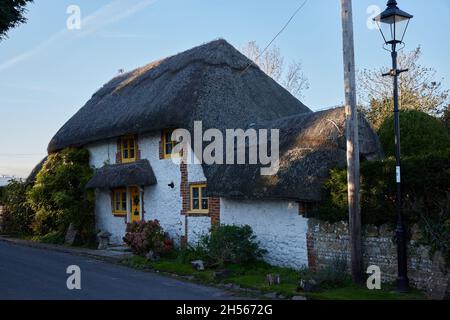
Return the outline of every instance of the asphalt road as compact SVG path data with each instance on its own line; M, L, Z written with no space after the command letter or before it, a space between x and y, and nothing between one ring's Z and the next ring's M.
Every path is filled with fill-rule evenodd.
M64 300L81 299L85 300L98 299L145 300L173 299L182 300L198 300L235 299L232 295L219 289L194 284L163 276L150 272L139 271L126 267L71 254L28 247L0 241L0 299L5 300L15 299L22 300L35 299ZM67 279L70 275L66 274L66 268L71 265L78 265L81 270L81 290L68 290L66 283Z

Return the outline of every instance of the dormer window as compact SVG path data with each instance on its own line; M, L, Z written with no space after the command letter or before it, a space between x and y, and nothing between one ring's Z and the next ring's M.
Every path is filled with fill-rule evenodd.
M127 163L136 161L136 157L137 149L135 138L134 136L127 136L121 138L121 144L120 142L121 148L121 153L122 163Z

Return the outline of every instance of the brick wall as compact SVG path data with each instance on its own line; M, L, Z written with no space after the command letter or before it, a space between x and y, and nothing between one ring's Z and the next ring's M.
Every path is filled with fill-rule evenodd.
M441 299L448 294L450 272L441 253L436 251L433 255L430 247L420 244L422 236L417 226L412 226L411 231L411 239L408 244L408 276L411 284L416 287L425 290L430 298ZM350 253L348 224L344 221L333 224L319 221L315 219L309 219L308 224L307 243L309 264L311 268L323 268L336 259L346 259L350 267ZM382 282L392 282L396 280L397 274L397 250L394 230L386 225L378 227L374 226L365 226L362 231L363 239L363 264L364 270L371 265L378 265L381 270Z

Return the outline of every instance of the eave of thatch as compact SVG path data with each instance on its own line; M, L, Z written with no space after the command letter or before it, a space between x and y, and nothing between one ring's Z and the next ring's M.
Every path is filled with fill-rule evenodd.
M86 185L86 188L113 188L131 186L148 186L155 185L157 182L154 172L148 160L141 160L136 162L124 164L106 165L98 170Z
M224 40L218 40L196 47L176 55L153 63L113 79L105 85L60 129L49 143L48 151L53 152L69 146L80 146L97 141L129 134L139 134L158 130L169 127L192 129L194 120L203 120L203 128L242 128L253 122L267 121L282 117L311 111L232 46Z
M226 165L204 166L205 174L208 179L208 192L210 196L218 196L232 198L257 199L289 199L303 201L320 201L322 197L322 188L331 168L345 166L346 160L345 112L343 107L324 111L294 116L276 120L270 123L261 124L257 127L280 130L280 167L278 173L272 176L260 176L261 165ZM375 159L382 157L382 151L378 137L364 117L359 116L359 127L360 153L362 158Z

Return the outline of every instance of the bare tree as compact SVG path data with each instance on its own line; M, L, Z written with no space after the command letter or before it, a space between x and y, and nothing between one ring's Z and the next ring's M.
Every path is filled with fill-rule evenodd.
M264 71L268 75L271 77L286 89L293 95L300 99L303 95L304 90L309 89L309 83L307 78L303 72L301 63L297 61L293 61L289 64L287 69L285 70L284 59L279 48L275 46L263 52L255 41L251 41L246 44L242 51L250 59Z
M436 70L422 66L419 62L422 53L420 47L410 52L400 54L398 60L400 68L410 70L401 74L399 78L399 98L400 109L410 109L419 110L435 116L440 116L450 102L449 99L449 90L443 90L441 81L436 81ZM380 126L385 119L392 114L392 81L390 77L384 77L381 75L387 71L385 69L365 69L359 72L358 77L358 91L363 110L376 128Z

